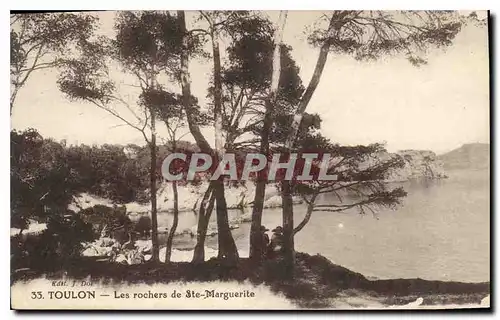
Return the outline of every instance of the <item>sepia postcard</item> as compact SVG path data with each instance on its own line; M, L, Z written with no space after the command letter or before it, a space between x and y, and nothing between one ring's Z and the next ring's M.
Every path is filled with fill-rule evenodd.
M148 309L317 310L490 309L490 124L488 11L172 11L10 12L10 50L11 308L17 310L115 310Z

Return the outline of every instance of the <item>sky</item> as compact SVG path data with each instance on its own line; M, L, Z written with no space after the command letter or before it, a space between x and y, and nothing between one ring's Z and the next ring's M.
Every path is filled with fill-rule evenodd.
M405 149L423 149L443 153L459 147L465 143L484 142L489 143L489 78L487 29L467 25L459 34L451 47L429 51L428 64L419 68L414 67L403 57L386 57L375 62L359 62L348 56L330 54L319 85L308 107L307 112L318 113L323 119L321 131L327 137L336 142L349 145L385 142L389 151ZM66 139L69 144L133 143L143 145L144 141L140 133L126 126L112 116L90 104L70 101L58 90L56 83L57 73L52 70L41 70L33 73L18 95L11 119L12 129L36 128L44 137L52 137L58 140ZM305 29L316 21L322 13L313 11L289 11L283 41L293 47L292 55L300 69L300 74L306 86L313 72L319 50L310 46L306 40ZM190 66L193 93L204 103L211 64L207 62L193 61ZM100 33L112 36L113 12L98 13L101 23ZM133 96L133 91L122 84L123 97ZM278 11L266 12L272 21L277 21ZM213 142L213 131L209 128L204 130L209 140ZM193 141L192 137L188 134L184 139ZM126 78L116 78L122 82L127 82ZM161 127L158 134L166 133ZM187 14L188 21L193 14Z

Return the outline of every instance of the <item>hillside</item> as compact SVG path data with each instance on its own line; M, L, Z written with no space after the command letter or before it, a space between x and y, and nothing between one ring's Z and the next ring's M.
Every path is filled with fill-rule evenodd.
M489 169L490 163L490 145L485 143L472 143L470 144L465 144L459 148L453 150L438 157L442 162L443 160L445 170L470 169L476 170L485 169Z

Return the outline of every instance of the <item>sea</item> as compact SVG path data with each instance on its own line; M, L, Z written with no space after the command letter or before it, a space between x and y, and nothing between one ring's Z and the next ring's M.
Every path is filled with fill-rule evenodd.
M417 180L392 185L395 187L402 186L408 194L395 209L380 209L373 213L366 211L362 215L357 209L351 209L341 213L323 212L314 212L308 224L295 237L295 247L297 251L313 254L321 254L335 263L373 279L406 278L419 278L429 280L476 282L490 281L490 171L484 170L464 170L448 171L448 179L432 180ZM241 223L232 231L240 256L248 256L249 246L250 223ZM269 230L282 224L282 208L271 208L264 211L262 222ZM174 249L185 251L186 257L192 254L196 239L188 234L174 238ZM182 212L179 217L179 230L188 229L197 224L196 212ZM295 205L294 210L294 218L296 226L304 217L306 210L305 205ZM170 226L173 218L171 213L163 212L159 214L159 226ZM217 235L207 237L206 245L212 252L217 249ZM250 208L242 210L229 210L230 221L241 215L248 215ZM323 203L331 203L339 201L335 195L325 194L317 201ZM164 234L159 240L166 242ZM210 222L215 224L215 214Z

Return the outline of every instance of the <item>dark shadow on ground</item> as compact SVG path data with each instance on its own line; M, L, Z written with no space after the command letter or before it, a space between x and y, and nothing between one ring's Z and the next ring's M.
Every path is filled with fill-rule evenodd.
M255 266L247 259L243 258L234 266L227 266L216 259L212 259L196 266L188 262L162 263L150 263L134 265L124 265L87 258L81 258L59 266L53 265L44 269L30 267L19 270L11 275L11 283L44 277L48 279L59 280L63 277L77 279L84 279L90 277L92 281L100 281L104 283L141 283L150 284L183 281L189 282L226 281L249 281L255 285L264 284L270 287L273 292L280 292L300 307L309 308L322 308L335 306L334 300L339 297L360 296L370 297L385 305L404 305L420 297L424 300L423 305L444 304L478 304L486 295L490 294L490 283L470 283L435 281L414 279L369 280L361 274L337 265L320 255L311 256L305 253L297 253L295 275L293 280L283 279L282 262L279 258L265 261L261 266Z

